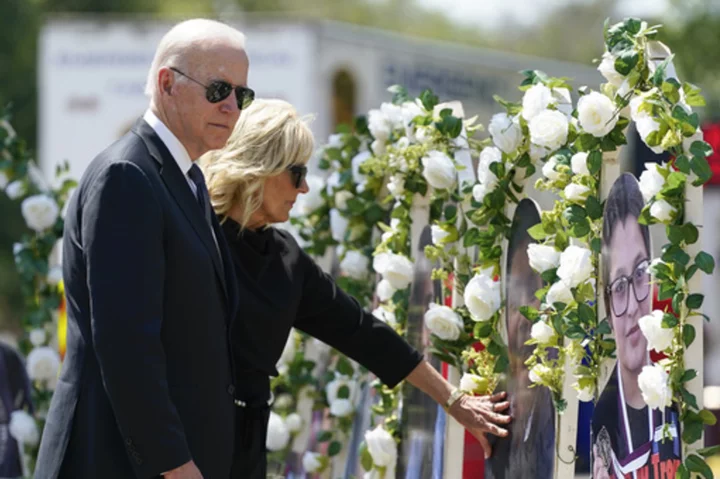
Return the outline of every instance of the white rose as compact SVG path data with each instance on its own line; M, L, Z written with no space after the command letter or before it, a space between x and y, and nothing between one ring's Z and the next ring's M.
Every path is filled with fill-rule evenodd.
M365 432L365 440L374 464L381 467L394 467L397 457L397 443L390 433L384 429L380 424L375 429Z
M339 417L346 417L352 415L354 412L354 407L351 401L347 399L336 399L330 403L329 411L332 416Z
M386 117L390 124L392 129L404 127L403 120L403 112L402 107L389 102L385 102L381 104L380 110Z
M588 280L591 276L593 272L592 257L592 253L589 249L573 245L566 248L560 255L560 265L557 271L558 277L564 281L571 288L576 287Z
M691 136L683 140L683 149L686 155L691 155L690 150L692 144L696 141L704 141L704 135L701 129L698 128L695 133ZM0 184L0 188L2 187Z
M425 110L421 107L415 102L411 101L406 101L401 106L401 114L403 126L408 126L415 118L419 116L423 116L426 114Z
M346 233L349 225L349 220L345 217L336 209L330 209L330 220L331 232L332 238L336 241L341 243L344 242Z
M384 253L376 256L374 262L375 271L382 275L384 279L388 280L391 286L396 289L405 289L412 282L413 268L413 264L410 259L401 255L390 253Z
M343 144L343 135L341 134L331 134L328 139L328 142L326 146L330 148L342 148Z
M492 171L490 168L490 164L502 162L502 152L497 147L487 147L482 150L479 159L477 173L478 178L481 183L485 184L490 188L494 187L498 180L497 176Z
M37 232L43 232L54 225L60 213L58 205L54 199L44 194L30 196L22 201L21 208L22 214L28 227Z
M650 215L656 219L661 222L667 222L673 219L675 215L677 210L672 206L665 200L658 200L653 203L650 208Z
M534 270L541 274L548 270L553 269L558 267L560 263L560 252L552 246L535 244L528 245L528 251L529 264Z
M647 143L649 135L655 131L659 130L660 124L647 114L641 114L635 121L636 128L638 133L641 138L651 150L657 154L663 153L663 148L660 146L651 146Z
M9 183L9 179L7 175L4 171L0 171L0 190L4 190L7 186Z
M485 392L487 388L488 381L480 376L468 373L464 373L460 380L459 389L465 392L472 394L477 393L481 394Z
M456 167L453 162L445 153L435 150L428 152L426 156L422 158L423 172L423 176L432 187L438 189L447 189L451 187L455 184L457 173Z
M654 349L660 353L671 346L674 335L673 329L662 327L663 312L659 310L654 310L651 314L641 317L638 323L640 328L647 340L647 351Z
M578 184L572 183L565 186L564 192L565 198L569 201L581 201L586 199L590 191L589 187Z
M545 158L550 152L549 150L543 147L533 144L530 145L529 154L532 161L536 163L541 160Z
M25 194L25 185L21 180L17 180L10 183L5 189L7 196L12 200L18 199Z
M438 225L431 225L431 233L432 243L435 245L439 245L444 243L446 239L450 236L450 233Z
M431 333L444 340L453 341L457 340L462 332L464 327L462 318L449 307L434 303L430 303L424 317L424 321L425 325Z
M358 382L345 376L338 375L335 379L328 383L325 388L327 400L330 405L338 400L347 399L352 405L356 404L359 398L358 387ZM348 393L346 397L339 397L340 390L347 388Z
M288 409L292 407L294 401L291 395L287 393L282 393L284 394L280 394L275 398L274 405L277 409Z
M592 92L581 97L578 103L578 119L581 126L585 131L596 137L601 138L610 133L614 128L617 123L619 116L615 114L615 106L612 100L603 94L596 92Z
M529 88L524 94L522 102L522 115L525 120L529 121L545 110L552 103L553 99L552 91L549 88L542 84L536 84Z
M562 303L567 305L569 303L573 300L572 292L568 286L564 281L558 281L551 286L548 291L546 295L546 302L551 306L556 303Z
M49 381L57 378L60 367L60 358L58 352L49 347L43 346L34 348L27 357L27 368L29 379L40 381Z
M365 151L359 153L352 158L351 162L352 176L355 183L358 184L362 184L366 183L367 179L365 175L360 172L360 167L366 160L372 156L369 151Z
M376 293L380 301L383 302L387 301L392 298L396 290L392 286L388 280L384 279L377 284Z
M62 281L63 277L62 267L58 266L55 266L50 269L46 278L47 285L56 286Z
M399 198L403 196L405 192L405 181L403 176L399 175L394 175L390 177L387 187L389 191L394 198Z
M397 320L395 314L381 306L372 311L372 313L376 318L389 325L393 326L397 324Z
M285 449L289 443L290 437L290 433L283 419L276 413L271 411L268 423L266 442L266 448L271 451L279 451Z
M615 58L610 52L605 52L603 55L602 60L597 69L609 83L616 87L620 87L625 80L625 76L616 71L615 66Z
M595 389L593 385L590 385L580 389L579 383L573 383L573 387L577 392L577 396L579 401L586 402L592 401L594 399L594 395Z
M390 121L385 113L376 109L368 111L368 128L373 137L377 140L387 140L391 134L392 128Z
M374 140L371 144L371 148L374 155L379 156L383 155L386 151L387 146L384 139L379 139L375 140Z
M505 113L498 113L493 116L488 127L489 132L495 145L504 152L509 154L517 150L521 144L523 139L522 131L518 123L512 119Z
M340 210L346 210L348 205L347 204L348 200L352 199L355 196L349 191L344 190L336 193L334 199L336 208Z
M40 328L36 328L31 331L29 335L29 339L32 345L36 347L40 347L40 346L44 345L47 339L47 335L45 330Z
M569 129L569 123L567 118L562 112L551 110L545 110L532 118L529 123L529 129L532 143L553 151L558 149L566 143Z
M671 405L672 392L668 383L668 375L662 366L655 364L651 366L644 366L638 378L638 384L645 402L652 409L657 409L666 407Z
M410 140L406 137L401 137L394 143L393 147L399 151L400 151L404 150L409 147L410 143Z
M433 137L431 127L421 126L416 129L415 136L416 141L421 144L425 144L430 143Z
M587 164L588 152L578 152L572 156L571 161L571 168L573 173L577 175L585 175L589 176L590 174Z
M12 412L9 424L9 433L17 442L23 445L34 446L38 444L40 437L36 421L30 414L23 410L17 410Z
M555 169L558 164L557 157L553 156L543 165L542 170L543 175L547 178L552 181L559 180L561 176L560 172L556 171Z
M555 335L555 330L544 321L541 320L534 323L531 329L531 337L537 341L540 345L548 344Z
M297 433L302 429L303 421L300 415L296 413L291 413L285 418L285 422L286 426L291 433Z
M334 171L327 179L326 187L326 191L328 195L333 195L336 188L340 187L341 183L341 176L339 171Z
M661 191L665 183L665 179L658 170L659 164L650 162L645 164L646 169L641 173L639 180L639 187L646 203L650 201L657 194Z
M497 311L501 305L500 284L487 275L483 273L473 277L465 288L464 299L466 305L472 316L475 321L485 321L490 319Z
M474 185L472 192L473 198L479 203L483 203L485 196L489 193L489 189L487 185L482 183Z
M538 384L542 384L543 382L547 382L547 380L552 373L552 370L547 366L543 364L537 364L531 368L529 372L529 378L531 382Z
M321 461L322 455L320 454L308 451L303 456L302 462L304 471L308 473L312 474L320 472L323 466Z
M358 251L348 251L345 255L339 266L341 271L345 273L350 277L354 279L361 280L366 279L368 275L369 260L365 255Z

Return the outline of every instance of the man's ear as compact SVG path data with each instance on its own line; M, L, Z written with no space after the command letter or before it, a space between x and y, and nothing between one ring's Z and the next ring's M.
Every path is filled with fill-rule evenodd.
M172 95L172 89L174 82L174 76L172 71L168 67L164 67L159 70L158 75L158 80L159 90L170 96Z

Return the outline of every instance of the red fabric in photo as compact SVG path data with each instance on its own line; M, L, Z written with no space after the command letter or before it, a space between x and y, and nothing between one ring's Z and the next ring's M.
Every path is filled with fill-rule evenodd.
M720 123L710 123L701 127L704 136L704 140L713 148L713 154L709 157L707 159L713 173L713 175L708 184L720 184Z

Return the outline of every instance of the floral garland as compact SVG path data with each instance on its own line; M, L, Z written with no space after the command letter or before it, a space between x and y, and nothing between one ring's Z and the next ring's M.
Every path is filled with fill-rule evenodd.
M19 202L22 214L31 233L26 234L12 247L21 283L21 290L25 299L22 325L26 333L20 340L20 349L27 359L27 372L32 384L32 410L11 411L10 433L17 440L23 455L25 475L32 476L38 452L39 441L59 371L61 359L58 352L57 317L62 301L61 243L64 221L62 211L76 182L64 177L68 170L67 164L58 167L56 171L59 186L51 186L46 182L42 173L35 164L23 141L17 137L9 121L9 112L5 111L0 117L0 187L11 200Z

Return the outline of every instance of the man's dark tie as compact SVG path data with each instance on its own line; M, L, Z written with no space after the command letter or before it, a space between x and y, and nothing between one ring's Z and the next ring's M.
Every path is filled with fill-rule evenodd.
M197 190L196 196L214 241L220 260L220 265L224 267L222 264L222 256L220 253L212 224L212 213L210 205L209 195L203 174L200 168L194 163L188 172L188 175L196 186Z

